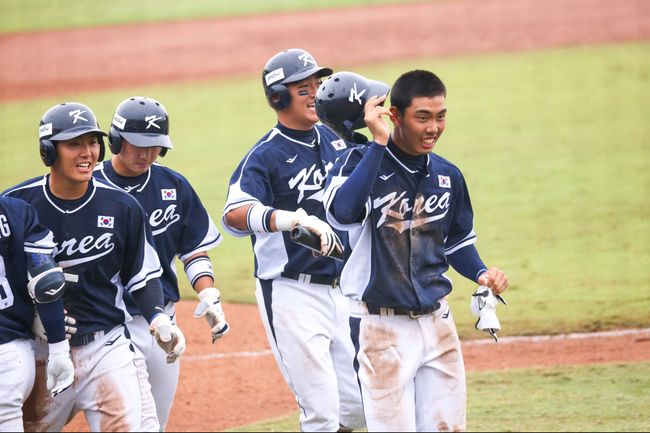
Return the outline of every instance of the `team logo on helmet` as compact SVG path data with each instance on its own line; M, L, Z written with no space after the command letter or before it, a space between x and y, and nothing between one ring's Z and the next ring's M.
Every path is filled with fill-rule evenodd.
M303 66L305 67L309 65L310 64L316 66L316 63L312 56L308 53L302 53L298 58L303 61Z
M152 116L146 116L144 121L148 122L146 128L144 128L148 130L152 126L158 129L161 129L160 126L155 123L155 122L159 120L163 120L163 118L155 115L150 115Z
M356 82L355 82L350 90L349 102L354 102L355 100L360 104L358 105L363 105L361 98L365 93L366 93L367 89L364 89L359 93L357 89L357 85Z
M85 122L89 122L87 121L89 120L81 116L82 114L86 112L86 110L77 109L69 112L69 116L74 118L73 119L73 124L76 124L77 120L81 120Z

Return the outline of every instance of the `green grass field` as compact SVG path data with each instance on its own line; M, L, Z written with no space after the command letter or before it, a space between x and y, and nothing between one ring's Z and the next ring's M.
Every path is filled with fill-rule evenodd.
M557 367L545 369L522 369L506 371L468 373L467 430L489 432L579 431L646 432L650 421L646 408L650 405L650 394L646 391L650 385L650 363L613 364L573 367ZM298 431L298 412L287 416L249 425L227 431L252 432L267 432Z
M648 326L650 265L650 205L648 201L650 140L650 126L645 115L650 107L648 44L575 48L514 55L479 56L383 65L357 71L390 83L403 71L415 67L434 70L448 83L448 128L435 150L462 168L471 192L479 247L485 262L505 268L512 284L507 294L510 305L499 309L504 334L536 334ZM37 120L48 107L62 100L79 100L93 107L102 125L108 125L114 106L127 96L142 93L164 102L172 118L171 135L176 147L161 162L187 175L216 221L220 219L229 177L241 157L276 120L266 105L256 76L235 79L82 94L22 102L0 104L2 189L45 171L39 160L36 133ZM254 303L250 240L226 235L223 244L212 253L225 300ZM456 284L451 299L462 337L477 337L467 303L474 284L450 272Z
M34 31L135 23L207 18L281 12L294 12L327 8L336 8L410 2L414 3L422 0L249 0L240 1L220 0L140 0L134 1L126 0L97 1L89 0L0 0L0 34L13 32Z

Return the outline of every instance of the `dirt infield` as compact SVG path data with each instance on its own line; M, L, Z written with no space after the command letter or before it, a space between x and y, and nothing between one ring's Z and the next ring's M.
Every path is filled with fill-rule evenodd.
M425 3L288 14L122 26L8 35L0 36L0 58L4 59L0 74L0 101L84 91L219 77L238 74L258 74L268 57L283 49L298 46L307 49L321 62L339 69L364 64L414 58L500 51L517 51L544 48L650 39L650 2L643 0L471 0L438 1Z
M602 43L650 40L650 2L643 0L460 0L318 12L139 25L8 35L0 36L0 56L5 60L0 71L0 102L84 91L112 89L137 85L205 79L238 74L257 74L268 57L284 48L297 46L307 49L323 63L339 68L403 59L473 53L505 52ZM220 430L295 412L296 405L274 362L255 306L229 304L224 307L233 330L214 346L209 344L206 323L191 318L194 302L181 302L178 307L179 321L187 337L188 348L181 364L181 377L168 431ZM467 369L471 371L486 369L479 361L479 356L497 356L503 368L606 362L650 360L650 330L637 333L598 336L587 339L576 337L557 339L504 339L498 345L468 342L463 347ZM82 417L78 416L65 431L88 431Z

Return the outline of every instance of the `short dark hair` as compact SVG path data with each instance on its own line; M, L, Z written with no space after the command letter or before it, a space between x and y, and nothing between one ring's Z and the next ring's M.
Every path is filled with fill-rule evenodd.
M390 91L391 97L391 106L395 106L402 115L411 104L413 99L417 97L434 97L442 95L446 97L446 87L440 78L432 72L425 70L412 70L401 75L395 82Z

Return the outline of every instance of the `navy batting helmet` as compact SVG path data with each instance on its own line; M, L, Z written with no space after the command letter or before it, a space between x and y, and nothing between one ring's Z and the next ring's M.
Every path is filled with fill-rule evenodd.
M316 96L315 107L319 119L346 140L350 141L355 130L366 127L364 119L364 107L367 100L373 96L380 96L387 95L390 89L389 85L382 82L368 79L358 74L344 71L335 73L319 87Z
M120 103L116 109L108 134L110 151L114 154L119 154L122 147L122 140L126 140L131 144L138 147L161 147L160 156L164 156L168 149L173 148L169 135L169 116L164 106L154 99L138 96L129 98Z
M281 110L287 107L290 102L290 95L286 85L292 83L300 81L313 75L317 75L319 78L333 74L332 69L325 67L319 67L311 54L304 50L300 49L287 49L273 56L265 65L262 76L262 82L269 105L276 110Z
M83 104L75 102L65 102L57 105L48 109L41 119L39 126L39 141L40 155L43 162L47 167L52 166L55 162L57 157L56 153L55 142L60 141L69 140L87 133L93 132L97 133L100 146L100 152L98 162L104 159L105 149L103 137L107 135L100 128L93 111L87 106Z

